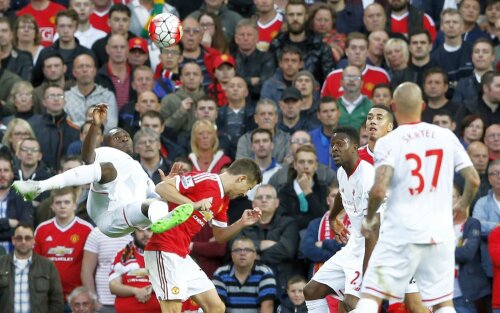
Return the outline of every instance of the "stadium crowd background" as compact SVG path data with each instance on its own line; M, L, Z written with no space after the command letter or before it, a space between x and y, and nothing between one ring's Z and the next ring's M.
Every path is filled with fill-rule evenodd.
M336 126L349 125L358 129L363 146L375 135L378 126L365 123L371 106L390 106L392 90L406 80L420 85L427 103L421 120L451 129L465 146L481 178L481 187L468 219L478 220L481 228L463 229L464 222L457 223L456 305L464 312L488 312L500 309L500 68L500 0L451 0L332 0L328 1L300 0L133 0L125 1L97 0L1 0L0 5L0 88L2 145L0 151L0 253L10 255L0 257L0 307L7 312L81 312L85 309L103 312L160 312L145 275L137 272L141 267L141 246L150 234L138 231L131 237L108 239L93 226L85 211L87 186L43 195L35 201L25 203L10 187L13 180L40 180L83 163L78 157L94 104L107 103L109 113L101 142L106 145L105 133L117 126L127 130L133 140L134 155L157 184L161 179L158 168L167 173L175 160L185 164L186 169L221 173L235 158L250 157L261 167L266 185L230 202L229 221L235 221L246 207L258 206L264 210L262 222L243 231L243 237L226 245L215 243L209 226L192 242L192 255L213 280L229 310L297 312L305 310L302 297L296 296L315 269L341 248L329 228L327 213L337 189L335 174L337 168L329 154L329 137ZM183 19L184 35L180 44L160 50L147 39L147 23L151 15L169 11ZM33 252L50 258L54 264L32 257L27 265L12 257L14 250L29 254ZM456 178L457 197L464 183ZM184 310L197 310L188 300ZM54 241L58 244L44 250L44 244ZM335 300L331 299L332 312L336 312Z

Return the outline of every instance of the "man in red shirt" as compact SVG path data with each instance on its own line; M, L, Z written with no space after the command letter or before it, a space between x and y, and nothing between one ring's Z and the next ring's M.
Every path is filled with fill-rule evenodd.
M245 194L262 180L260 169L252 160L244 158L235 161L222 175L193 172L183 176L178 176L162 181L156 188L157 193L169 202L171 208L179 204L192 203L195 210L189 219L184 223L161 234L154 234L146 246L145 256L146 266L149 272L154 290L162 308L162 312L181 312L182 302L190 298L198 303L205 312L224 312L225 307L218 295L213 284L207 276L192 259L189 255L189 247L193 236L199 232L206 223L211 224L215 240L219 242L227 241L236 235L245 227L256 223L262 214L259 208L245 210L239 220L228 227L227 222L227 211L230 198L234 198Z
M71 187L65 187L65 188L53 190L51 195L52 201L51 207L55 215L55 217L39 225L35 232L35 253L45 257L53 261L59 273L65 299L71 292L75 288L82 285L81 276L80 277L84 248L85 242L93 227L91 224L75 216L75 211L77 207L75 189Z
M56 32L55 27L55 17L58 12L66 9L64 6L48 0L33 0L22 9L17 12L17 16L26 15L24 14L32 15L36 20L39 30L41 37L41 44L45 47L50 46L53 42L53 38Z
M408 0L388 0L390 8L389 12L390 16L387 20L387 27L390 32L396 33L400 33L406 36L415 30L422 27L428 31L433 42L436 37L436 30L434 22L430 16L419 9L411 5Z

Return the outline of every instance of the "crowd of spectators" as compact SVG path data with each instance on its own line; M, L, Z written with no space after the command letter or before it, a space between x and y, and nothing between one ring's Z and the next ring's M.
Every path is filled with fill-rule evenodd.
M84 163L79 156L94 105L102 102L108 104L108 117L97 143L105 145L107 132L118 125L133 137L133 155L156 184L161 181L160 169L167 174L174 160L182 163L186 170L220 173L235 159L250 157L260 166L264 180L244 197L230 201L229 222L238 218L245 208L258 207L263 211L261 222L242 231L242 236L226 244L216 243L208 226L191 242L192 256L213 281L229 312L306 312L302 289L313 273L343 246L335 241L328 222L328 211L338 190L336 183L337 166L329 154L330 137L336 126L351 126L359 130L361 143L365 146L376 131L365 122L371 107L381 105L390 109L393 90L402 82L413 82L420 86L425 99L422 120L451 130L461 140L482 180L477 197L467 212L455 212L454 224L457 233L455 303L462 313L500 312L500 0L96 0L2 0L0 4L0 256L0 288L1 312L161 312L144 270L143 249L151 233L141 230L123 238L108 238L100 232L86 214L87 186L57 190L27 203L10 188L14 180L41 180ZM149 18L165 11L181 17L184 34L179 44L161 49L149 40L147 29ZM456 176L454 197L458 198L465 182ZM198 310L195 303L187 300L182 308L187 312ZM336 302L330 298L332 312L336 312Z

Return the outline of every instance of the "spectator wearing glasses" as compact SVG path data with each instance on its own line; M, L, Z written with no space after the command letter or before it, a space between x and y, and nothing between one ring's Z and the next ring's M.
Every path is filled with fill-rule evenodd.
M276 298L276 281L275 276L271 268L266 265L256 262L257 256L257 251L254 243L251 238L243 237L238 237L233 243L231 249L231 255L232 263L221 267L216 270L214 274L213 282L219 295L226 305L226 312L237 312L244 309L253 309L257 312L268 313L274 312L274 302Z
M63 89L59 86L50 86L45 90L42 104L45 109L45 113L36 117L32 123L34 131L38 134L44 134L38 137L41 149L42 159L45 164L53 169L59 168L60 161L63 156L72 142L79 140L79 127L70 121L67 114L64 110L65 106L65 94Z
M96 307L98 302L97 295L93 292L87 288L82 286L74 289L68 297L68 303L73 313L96 313Z
M2 287L0 294L0 305L4 313L23 312L38 312L42 313L57 312L63 312L63 294L61 284L57 270L53 262L33 252L34 242L34 231L31 223L19 223L13 231L11 240L14 247L14 253L0 257L0 269L2 273L6 273L5 283Z
M3 108L3 115L2 124L7 125L13 118L22 118L32 124L33 119L39 114L35 114L34 97L34 91L33 87L30 82L24 81L17 81L12 87L10 91L9 101Z

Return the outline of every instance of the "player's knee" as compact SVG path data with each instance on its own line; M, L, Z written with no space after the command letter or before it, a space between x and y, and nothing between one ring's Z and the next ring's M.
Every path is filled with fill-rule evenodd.
M117 173L116 169L112 163L108 162L103 162L105 163L100 163L101 169L101 180L98 182L102 184L108 183L116 179L117 175Z
M347 294L343 301L343 303L342 303L346 312L350 312L354 310L356 307L358 302L358 298Z

